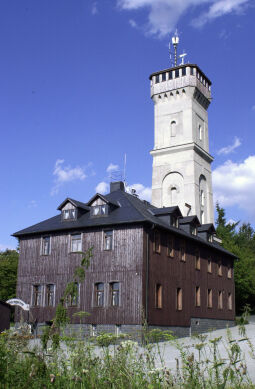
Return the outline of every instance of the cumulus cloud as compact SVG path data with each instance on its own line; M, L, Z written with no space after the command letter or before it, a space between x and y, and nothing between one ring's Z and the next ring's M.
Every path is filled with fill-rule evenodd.
M233 151L241 145L241 142L239 138L235 136L234 141L232 145L229 145L220 149L218 152L219 156L220 154L224 154L226 155L233 152Z
M76 180L80 180L81 181L85 179L86 175L83 168L79 166L77 166L73 168L70 166L63 166L64 160L62 159L58 159L55 164L55 166L53 172L53 176L55 176L54 185L51 191L51 195L54 195L58 193L59 189L64 183L71 182Z
M148 10L148 19L145 28L148 33L158 35L161 37L166 35L170 32L174 30L181 16L191 8L197 8L198 17L191 22L195 27L200 27L209 21L229 13L238 12L244 9L247 5L251 3L251 0L117 0L117 3L120 9L129 10L129 11L134 10L144 9ZM207 5L206 11L198 12L202 5Z
M130 194L133 188L134 190L135 188L136 193L139 197L141 199L146 200L150 202L151 200L151 187L146 187L142 184L138 183L137 184L129 185L126 189Z
M111 173L119 170L119 166L116 164L110 163L107 168L106 171L107 173Z
M105 194L109 192L109 183L108 183L104 181L101 182L97 185L95 189L96 193Z
M221 206L225 207L228 206L236 206L247 211L252 215L255 216L255 205L254 201L255 185L255 155L253 155L239 163L232 162L231 160L226 161L223 165L218 166L212 173L214 196L214 200L219 202Z

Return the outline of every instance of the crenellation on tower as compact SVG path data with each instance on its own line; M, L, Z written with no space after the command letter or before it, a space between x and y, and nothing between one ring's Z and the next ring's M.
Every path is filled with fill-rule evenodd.
M211 81L196 64L182 64L177 66L154 73L150 76L151 88L151 97L154 103L154 147L151 153L153 157L152 192L152 204L158 207L179 206L184 216L197 214L201 223L213 223L214 219L211 168L212 157L209 153L208 118L207 110L211 101Z

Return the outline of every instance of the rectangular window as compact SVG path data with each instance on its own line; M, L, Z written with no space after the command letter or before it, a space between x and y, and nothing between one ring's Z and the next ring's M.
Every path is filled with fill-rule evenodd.
M103 307L104 305L104 283L96 283L95 286L95 306L99 307Z
M196 74L199 81L200 77L200 74L197 70L197 74Z
M166 73L162 73L162 81L166 81Z
M162 308L162 285L160 284L156 284L155 297L156 302L155 300L156 309L157 308Z
M182 69L182 76L186 76L186 67L185 67L183 68Z
M34 306L42 306L42 285L33 285L33 289L32 304Z
M227 276L230 280L232 277L232 269L230 265L229 264L227 271Z
M46 236L42 238L42 255L49 255L50 253L50 244L51 240L50 236Z
M185 263L186 259L186 246L185 241L181 241L180 244L180 257L181 261L184 261Z
M177 288L176 292L176 296L177 310L182 310L182 297L183 299L182 294L182 290L181 288Z
M111 230L107 230L109 231L104 231L104 250L110 251L111 249L112 251L113 241L113 231Z
M155 79L155 83L159 83L160 82L159 79L159 75L156 75Z
M200 270L201 265L200 256L200 251L198 250L196 250L195 257L195 268L196 270Z
M223 309L223 293L224 292L220 291L218 293L218 307L219 309Z
M175 72L175 78L178 78L179 76L179 69L176 69Z
M174 240L173 236L169 235L168 234L167 249L167 255L171 257L174 257Z
M74 287L71 293L67 296L66 297L66 305L70 307L74 307L78 306L79 302L79 285L76 281L74 284Z
M76 219L76 209L70 209L66 210L63 210L62 213L62 219L65 220L72 220Z
M220 261L218 264L218 275L221 276L222 276L222 264Z
M207 269L208 273L212 273L212 262L211 258L208 258Z
M119 337L121 333L121 325L120 324L116 324L115 327L115 336Z
M198 285L195 289L195 305L196 307L200 307L201 303L200 288Z
M47 284L46 287L46 296L45 305L48 306L54 306L54 292L55 288L54 284Z
M232 294L230 293L228 293L228 309L231 310L232 310Z
M207 306L208 308L212 308L212 289L208 289L207 292Z
M111 300L111 306L119 306L119 291L120 287L119 282L113 282L110 284Z
M168 74L169 80L173 79L173 73L171 70Z
M71 252L78 252L82 251L82 241L81 234L73 234L75 235L71 235Z
M103 216L107 214L107 205L105 204L103 205L98 205L91 207L91 215L94 216Z
M193 75L194 73L194 68L192 66L190 69L190 75Z
M154 252L159 253L160 253L160 248L161 250L160 243L160 235L159 231L154 231Z
M178 228L178 218L172 215L171 218L171 225L177 228Z
M196 236L197 234L197 230L196 226L192 225L191 226L191 234Z

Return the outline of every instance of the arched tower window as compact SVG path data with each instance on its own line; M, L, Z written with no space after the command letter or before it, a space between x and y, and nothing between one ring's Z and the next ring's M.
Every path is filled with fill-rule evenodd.
M199 194L200 212L200 221L203 225L206 221L207 217L207 211L208 213L207 206L207 183L206 179L204 175L201 175L199 179Z
M176 135L176 121L172 121L171 124L171 137L175 137Z
M162 185L162 206L168 207L169 206L174 206L178 205L181 209L184 202L184 180L182 175L178 172L172 172L168 174L167 174L163 180Z
M176 186L172 186L174 187L171 187L171 202L173 205L177 205L178 199L178 195Z

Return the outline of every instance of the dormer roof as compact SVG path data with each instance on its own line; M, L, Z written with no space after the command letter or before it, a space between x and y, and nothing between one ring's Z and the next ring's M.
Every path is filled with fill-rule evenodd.
M202 225L198 227L198 232L205 232L212 233L212 234L216 233L216 231L214 225L211 223L207 223L209 224L202 224Z
M99 198L106 204L110 205L111 204L117 207L119 207L119 204L116 202L108 199L104 196L98 193L97 193L85 204L88 206L90 206Z
M179 220L179 224L181 225L182 224L193 224L197 226L200 226L201 225L199 220L197 216L196 215L192 215L192 216L181 217Z
M74 207L83 209L89 211L90 209L91 208L84 203L70 198L66 198L59 206L57 209L58 210L62 210L62 209L69 201Z
M172 207L154 208L150 210L155 216L164 215L175 214L177 216L182 216L182 214L178 206L172 206Z

